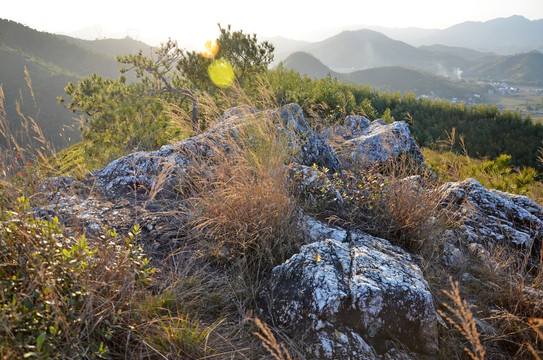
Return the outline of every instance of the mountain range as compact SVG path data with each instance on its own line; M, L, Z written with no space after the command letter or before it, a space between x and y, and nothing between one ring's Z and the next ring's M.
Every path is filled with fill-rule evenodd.
M320 38L325 39L346 31L365 29L373 30L383 34L392 39L401 41L416 47L434 45L438 44L455 47L462 47L474 49L485 52L491 52L501 55L512 55L516 53L525 52L534 50L543 51L543 19L531 20L519 15L515 15L505 18L498 18L482 22L468 21L460 23L444 29L429 29L412 27L406 28L397 28L359 24L338 27L321 31ZM295 50L304 50L299 48Z
M446 98L457 97L466 97L485 90L484 86L470 84L460 80L478 79L488 82L505 81L513 84L543 86L543 54L536 49L543 48L543 38L537 35L543 20L531 21L519 16L480 23L467 22L438 32L412 29L406 33L413 40L416 34L421 39L430 42L442 39L445 44L423 45L416 47L405 42L393 39L382 33L369 29L347 30L321 41L312 43L277 39L278 57L287 69L293 69L308 76L320 78L329 74L339 80L368 85L380 89L395 91L415 90L419 95L434 92L438 96ZM489 45L498 43L503 38L502 50L515 41L531 51L508 55L499 55L488 50L497 48ZM480 37L485 39L487 46L465 47L459 45L477 45ZM524 41L517 41L524 32ZM473 35L467 36L470 31Z
M454 81L444 77L420 70L403 66L388 66L378 67L346 73L335 72L309 53L301 52L295 52L285 59L281 64L287 69L291 69L306 75L312 78L322 78L328 75L341 81L350 83L368 85L375 89L385 91L399 91L402 93L412 91L419 95L431 94L443 98L457 98L464 101L475 93L486 93L489 88L488 86L464 81Z

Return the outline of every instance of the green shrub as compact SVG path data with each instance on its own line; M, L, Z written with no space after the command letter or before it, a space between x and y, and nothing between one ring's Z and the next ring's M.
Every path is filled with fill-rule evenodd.
M56 218L51 221L35 219L27 212L28 200L21 196L18 212L3 211L1 215L0 232L0 354L23 358L107 358L113 356L120 346L119 341L126 341L130 325L137 322L135 314L131 312L132 302L145 287L153 271L141 250L134 242L138 229L134 229L127 238L120 239L115 232L106 232L99 243L90 245L84 236L76 238L64 234Z

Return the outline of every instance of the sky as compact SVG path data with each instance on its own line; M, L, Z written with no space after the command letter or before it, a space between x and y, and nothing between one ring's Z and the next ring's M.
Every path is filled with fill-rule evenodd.
M280 0L267 1L247 0L147 0L97 0L89 1L67 0L6 0L0 8L0 18L16 21L40 31L73 35L82 28L91 29L94 38L129 36L156 45L170 38L177 40L181 47L192 48L209 40L217 38L219 32L217 22L224 26L231 24L234 31L241 29L247 33L255 33L260 37L284 36L291 39L315 41L322 40L327 32L322 30L337 28L348 25L372 25L401 28L410 27L441 29L466 21L485 21L500 17L508 17L512 15L521 15L531 20L543 19L543 0L457 0L451 1L429 0L314 0L310 1Z

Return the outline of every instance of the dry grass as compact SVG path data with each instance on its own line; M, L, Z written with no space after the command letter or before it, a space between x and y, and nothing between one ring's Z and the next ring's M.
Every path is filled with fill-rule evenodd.
M449 316L444 312L438 309L438 313L442 316L459 331L462 336L469 342L471 349L466 347L465 346L464 350L472 360L484 360L485 352L480 340L476 324L470 309L466 301L461 298L458 285L450 279L452 291L442 290L453 303L452 306L446 303L443 304L446 308L454 317Z
M51 249L41 246L35 233L24 230L16 232L18 248L3 248L0 271L13 262L29 267L21 270L29 287L16 290L15 306L25 306L24 299L38 294L34 304L45 307L43 300L55 306L42 313L46 320L42 327L27 329L37 315L30 310L27 317L17 324L0 315L0 358L19 358L26 354L43 358L68 358L73 353L88 358L100 357L149 359L200 358L252 358L263 353L262 346L243 321L246 312L253 309L261 281L273 266L283 261L299 248L299 238L295 230L295 205L286 176L290 154L285 140L277 131L272 118L256 117L218 142L226 147L215 150L214 162L202 162L185 190L189 197L180 216L190 219L188 247L170 255L160 267L163 273L156 278L145 271L153 271L130 237L126 239L108 233L98 241L66 237L60 228L51 243ZM1 159L15 160L3 168L6 172L2 180L2 212L22 193L33 194L43 177L43 167L28 166L25 159L3 150ZM212 120L233 104L231 94L211 99L201 107L204 126L213 126ZM164 172L148 194L148 202L155 201L172 167L166 164ZM3 133L12 143L10 147L21 150L10 130L5 113L0 106ZM249 97L240 92L234 97L235 104L250 106ZM11 297L3 286L1 300L6 305ZM172 121L182 121L181 109L172 114ZM270 92L262 91L262 103L270 102ZM70 288L63 287L66 281L58 282L69 274ZM30 217L21 222L23 226L35 224ZM43 262L37 261L40 250L45 250ZM19 337L21 333L30 334L23 342ZM53 267L48 255L56 257ZM31 125L33 118L26 118Z
M271 118L257 114L233 132L212 140L219 144L205 161L195 161L193 176L182 190L184 200L177 215L187 222L185 247L169 255L160 268L162 272L151 277L151 269L133 240L106 233L100 242L85 242L60 234L42 237L51 240L48 248L36 233L31 220L18 222L17 239L1 249L0 273L17 263L27 282L15 296L15 304L29 310L27 299L32 299L34 305L44 307L40 317L33 313L20 324L8 316L0 316L0 358L18 358L34 351L40 357L69 358L74 352L90 358L108 354L114 358L154 359L263 358L267 356L277 359L304 358L303 345L294 343L256 319L252 327L242 320L253 311L262 282L274 266L282 262L299 249L301 238L296 229L298 199L293 196L287 173L291 151L285 138L276 128ZM441 358L500 358L539 359L543 353L543 286L542 263L529 267L526 255L494 247L491 254L492 262L471 258L468 265L456 268L442 266L443 232L454 225L440 210L436 179L428 172L405 159L396 160L372 169L356 169L340 178L328 173L326 184L341 192L346 203L344 211L335 215L344 225L365 230L423 256L422 265L437 303L446 302L442 314L461 334L441 329ZM40 168L26 164L35 161L10 132L2 105L4 100L0 89L0 130L11 143L9 150L2 150L1 208L4 217L10 204L24 193L32 194L43 177ZM250 96L238 89L232 89L201 101L201 129L220 127L212 121L233 105L269 108L274 106L271 95L261 85ZM164 172L147 195L149 202L154 201L171 172L171 164L165 164ZM458 278L465 272L473 273L480 282L468 284L449 282L449 275ZM477 325L483 315L497 333L479 332ZM171 120L187 123L181 109L172 109ZM473 314L460 292L479 305L479 311ZM24 117L27 131L36 133L34 117ZM3 285L0 300L10 306L12 300L6 297L8 286ZM45 315L50 322L26 328ZM255 103L250 98L261 91L261 100ZM333 212L316 214L329 217ZM55 255L53 259L38 256ZM26 334L24 341L16 336ZM74 289L83 289L79 295Z
M193 195L186 210L186 214L191 220L190 224L194 232L194 236L204 239L202 243L211 256L223 263L242 263L251 276L256 278L287 258L297 247L295 229L295 202L289 190L287 179L289 152L285 142L270 119L256 114L253 119L237 129L235 136L225 135L220 141L227 146L222 150L217 150L214 155L214 165L211 174L202 172L202 176L193 180L193 185L190 190ZM210 164L205 164L206 170Z

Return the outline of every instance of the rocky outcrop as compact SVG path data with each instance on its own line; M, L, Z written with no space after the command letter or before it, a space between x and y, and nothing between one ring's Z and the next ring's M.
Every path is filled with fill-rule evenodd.
M41 190L48 203L35 211L36 215L46 218L57 216L71 230L97 236L104 226L124 233L139 224L142 234L141 240L152 257L167 256L180 247L186 222L179 216L171 216L170 210L178 210L195 175L212 177L215 166L235 150L236 141L240 140L241 128L250 121L267 119L278 128L292 150L290 174L305 197L326 203L328 212L344 207L349 200L349 193L343 193L336 187L352 163L370 166L390 160L405 152L422 164L422 155L404 122L388 124L381 120L371 122L363 116L347 116L345 125L325 130L319 135L309 127L299 106L292 104L274 111L263 112L252 108L237 108L227 111L205 133L150 152L138 152L125 156L90 174L80 181L70 177L51 178L43 182ZM410 355L404 348L431 356L437 349L437 317L427 283L412 256L387 241L367 234L334 227L306 216L300 221L300 229L307 237L306 245L286 262L275 268L259 299L260 314L306 345L309 359L409 359ZM443 208L459 217L467 236L467 249L485 255L481 244L493 241L509 242L517 246L540 248L543 235L543 209L529 198L484 189L476 180L470 179L462 182L445 184L440 189ZM443 262L448 266L461 266L466 260L464 245L453 235L444 245ZM420 178L412 177L404 180L417 191ZM339 170L336 179L329 176ZM333 149L326 139L334 143Z
M183 181L190 177L189 172L195 168L196 162L200 168L203 163L211 163L218 160L217 155L226 153L238 134L238 129L245 124L251 117L259 114L264 117L268 117L288 135L293 150L294 160L300 164L310 166L314 164L328 168L332 171L338 171L341 166L339 161L332 148L307 125L301 108L295 104L290 104L276 111L262 112L249 108L234 108L225 113L209 130L202 134L174 144L163 146L159 150L150 152L138 152L119 158L101 169L93 171L86 179L87 183L94 182L102 192L113 198L138 191L151 191L159 186L162 190L171 190L177 186L183 186Z
M543 208L534 201L528 197L510 194L495 190L487 190L479 182L471 178L460 182L445 183L439 190L443 196L442 204L449 212L454 213L462 224L468 236L467 243L487 244L493 242L507 243L528 248L539 249L543 238Z
M279 324L294 330L292 334L302 334L314 358L399 359L409 357L393 345L393 341L401 341L415 351L430 353L437 348L436 316L431 296L421 272L408 254L384 240L359 232L353 233L304 217L300 224L308 243L301 252L274 270L268 288L261 296L263 313ZM228 110L204 133L150 152L136 152L120 158L93 172L80 181L67 177L46 179L41 190L50 203L34 211L37 215L47 218L57 216L68 228L95 236L105 227L125 233L135 225L141 226L141 240L154 257L170 253L182 236L183 220L168 215L168 206L174 208L183 198L183 187L190 185L194 174L213 176L213 167L232 151L240 138L241 128L250 121L267 119L278 128L292 150L291 175L297 179L301 190L325 188L329 193L321 194L341 208L343 202L340 192L332 186L327 186L327 175L342 170L342 165L336 153L324 138L309 127L299 106L292 103L278 110L262 112L252 108L241 107ZM333 131L342 135L343 146L354 160L367 159L372 163L381 162L402 152L421 155L404 123L388 124L381 121L370 122L363 116L347 116L344 127L337 127Z
M396 352L393 340L400 341L414 351L430 354L437 351L437 318L431 294L421 271L406 252L386 241L361 232L349 233L343 229L330 227L313 219L305 217L302 227L313 242L302 247L301 252L273 270L268 286L261 295L261 312L275 324L287 328L292 337L301 337L315 359L379 359L387 353Z
M358 137L367 132L368 128L370 125L370 120L363 116L359 115L348 115L344 121L344 126L337 125L328 128L324 128L321 133L324 138L329 139L336 136L339 136L345 140L349 140L353 138Z
M368 119L362 116L348 116L345 120L345 126L337 126L327 129L322 132L323 136L336 142L338 137L342 138L345 141L338 144L338 151L344 155L350 161L369 168L377 164L385 162L392 159L401 154L407 154L418 163L423 164L423 156L418 145L411 136L409 129L406 123L401 121L388 124L381 118L370 123Z

